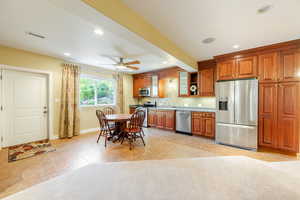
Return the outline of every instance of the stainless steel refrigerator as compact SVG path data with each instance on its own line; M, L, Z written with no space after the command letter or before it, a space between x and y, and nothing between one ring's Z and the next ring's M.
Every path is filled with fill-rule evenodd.
M249 80L244 80L224 81L216 83L216 99L217 103L216 124L216 142L218 143L230 145L248 149L257 149L258 131L257 124L258 126L258 80L254 79Z

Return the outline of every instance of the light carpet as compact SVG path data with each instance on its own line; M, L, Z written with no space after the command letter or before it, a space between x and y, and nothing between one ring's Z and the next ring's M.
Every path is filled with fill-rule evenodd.
M32 187L4 199L6 200L97 200L101 199L110 200L201 200L280 200L293 200L300 199L300 179L280 170L270 167L265 162L239 156L235 157L232 156L228 157L212 157L204 158L149 161L124 162L100 164L92 164L64 175Z

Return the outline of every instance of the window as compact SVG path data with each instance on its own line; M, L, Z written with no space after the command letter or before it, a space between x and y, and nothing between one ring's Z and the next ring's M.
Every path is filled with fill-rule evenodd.
M93 78L85 76L80 77L80 105L82 106L97 105L115 105L115 99L116 91L115 80L113 79L105 79Z

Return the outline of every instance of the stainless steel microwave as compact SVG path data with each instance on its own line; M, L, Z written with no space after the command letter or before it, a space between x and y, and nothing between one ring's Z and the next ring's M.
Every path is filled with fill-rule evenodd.
M139 91L139 96L146 97L150 97L151 95L151 89L149 88L140 88Z

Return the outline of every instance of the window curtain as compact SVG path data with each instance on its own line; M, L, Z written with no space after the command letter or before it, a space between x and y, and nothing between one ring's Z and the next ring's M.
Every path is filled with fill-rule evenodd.
M74 65L70 64L64 64L62 72L62 88L61 95L62 93L61 102L60 124L59 135L60 138L70 138L80 134L80 129L79 106L79 89L80 71L79 66Z
M124 74L119 72L115 75L115 78L117 82L117 91L116 102L119 113L124 113L123 102L123 78Z

